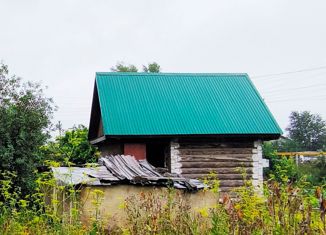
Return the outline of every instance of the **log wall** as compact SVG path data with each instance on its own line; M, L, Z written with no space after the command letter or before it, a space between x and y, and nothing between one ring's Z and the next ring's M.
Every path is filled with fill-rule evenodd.
M253 176L256 171L254 170L255 160L253 154L257 153L257 146L255 146L254 141L216 141L202 140L197 142L191 141L175 141L170 145L174 147L171 152L172 167L171 168L174 173L181 173L184 177L193 178L205 178L210 173L216 173L220 181L220 185L221 191L229 191L235 187L241 186L244 184L243 177L243 172L247 172L247 177L253 179Z

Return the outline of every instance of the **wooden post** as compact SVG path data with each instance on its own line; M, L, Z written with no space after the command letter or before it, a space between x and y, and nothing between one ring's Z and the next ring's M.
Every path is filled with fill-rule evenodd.
M299 155L297 153L295 156L296 162L297 167L299 164Z

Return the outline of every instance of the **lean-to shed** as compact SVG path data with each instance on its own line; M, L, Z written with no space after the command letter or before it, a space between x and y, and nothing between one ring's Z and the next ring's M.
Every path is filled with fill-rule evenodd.
M261 185L263 177L262 141L275 139L279 138L282 132L272 115L247 74L203 74L181 73L110 73L96 73L89 130L89 139L91 143L98 146L103 156L110 155L132 155L139 159L145 159L156 167L166 168L170 173L180 174L185 177L200 178L212 172L217 173L222 191L228 191L233 187L243 185L242 174L238 168L243 168L253 180L254 185Z

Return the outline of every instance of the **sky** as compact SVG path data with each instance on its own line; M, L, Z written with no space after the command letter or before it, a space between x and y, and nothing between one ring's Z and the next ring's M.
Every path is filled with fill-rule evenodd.
M45 91L46 96L53 97L55 104L59 107L52 122L62 121L64 130L80 123L88 126L89 121L95 73L109 71L119 60L140 67L144 64L155 61L160 64L163 72L234 73L248 73L276 119L283 130L287 127L290 112L307 110L321 115L326 118L325 97L326 84L326 1L322 0L307 1L303 0L210 0L121 0L117 1L107 0L58 0L54 1L44 0L0 0L0 60L7 64L11 73L21 77L25 80L38 81L49 88Z

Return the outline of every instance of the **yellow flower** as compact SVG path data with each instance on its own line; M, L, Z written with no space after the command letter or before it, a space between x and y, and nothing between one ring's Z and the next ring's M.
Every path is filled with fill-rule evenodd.
M204 207L206 208L202 208L197 211L201 214L201 216L205 218L209 216L208 208Z

